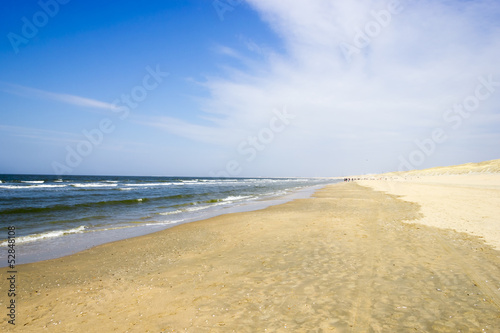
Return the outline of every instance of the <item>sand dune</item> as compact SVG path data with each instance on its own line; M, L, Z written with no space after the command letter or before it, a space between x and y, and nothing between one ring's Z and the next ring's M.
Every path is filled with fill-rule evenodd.
M447 175L460 175L480 173L500 173L500 159L496 159L494 160L487 161L476 163L469 163L458 165L453 166L437 167L427 169L419 170L414 170L402 172L391 172L382 175L389 176L424 176Z

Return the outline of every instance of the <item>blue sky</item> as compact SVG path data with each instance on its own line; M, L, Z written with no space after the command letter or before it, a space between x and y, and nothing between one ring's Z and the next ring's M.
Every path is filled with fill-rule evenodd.
M5 0L0 5L0 173L209 176L336 176L448 165L499 158L500 126L500 4L496 1L329 1L233 0L105 1L57 0L27 1Z

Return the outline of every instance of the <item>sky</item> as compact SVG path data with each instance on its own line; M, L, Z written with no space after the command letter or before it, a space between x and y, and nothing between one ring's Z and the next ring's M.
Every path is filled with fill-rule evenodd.
M396 0L386 1L364 0L177 0L161 1L3 0L0 6L0 173L75 175L207 176L242 177L323 177L399 171L498 159L500 150L500 2L493 0Z

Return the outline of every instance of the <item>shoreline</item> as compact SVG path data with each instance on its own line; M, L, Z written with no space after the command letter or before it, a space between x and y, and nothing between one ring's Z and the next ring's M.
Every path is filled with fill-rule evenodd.
M114 228L69 234L64 234L58 237L45 239L24 243L18 243L16 252L18 253L18 264L25 264L60 258L80 252L103 244L146 235L168 229L182 224L205 220L214 217L226 214L264 209L271 206L285 203L298 198L308 198L317 190L326 185L315 185L293 190L286 194L238 203L224 207L209 210L201 214L197 213L189 214L184 218L179 221L165 223L152 221L147 223L140 223L136 226L125 226ZM0 267L7 267L7 246L0 246Z
M256 211L229 214L181 225L156 233L105 244L62 258L17 266L18 274L23 283L19 285L15 331L34 332L49 329L54 332L91 331L97 325L104 331L140 332L281 331L335 330L360 332L371 331L376 332L406 330L448 332L460 330L500 330L500 257L498 252L475 236L403 221L421 218L420 205L353 183L340 183L320 189L310 199L300 199ZM0 327L12 330L4 317ZM0 296L0 306L6 306L5 294ZM2 291L7 282L2 280Z

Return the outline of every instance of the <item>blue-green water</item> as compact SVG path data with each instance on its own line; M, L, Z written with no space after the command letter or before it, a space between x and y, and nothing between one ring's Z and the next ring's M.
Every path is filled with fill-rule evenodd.
M147 233L147 227L151 227L149 232L175 225L224 213L230 208L248 206L308 187L328 184L334 181L325 179L269 178L202 178L97 176L68 176L61 178L53 176L27 175L0 175L0 225L4 231L0 236L0 247L6 247L7 226L16 226L16 243L19 248L27 248L26 256L32 258L22 261L35 261L28 252L39 253L43 248L45 252L69 252L73 241L75 250L81 250L86 238L90 241L86 245L96 245L89 240L101 239L98 243L106 242L106 231L120 230L127 237ZM4 250L0 248L0 261L5 255ZM58 256L48 254L42 258ZM6 266L1 261L0 266ZM108 241L114 240L111 236ZM60 250L51 249L56 247Z

